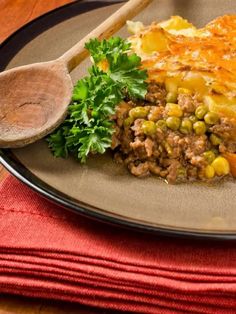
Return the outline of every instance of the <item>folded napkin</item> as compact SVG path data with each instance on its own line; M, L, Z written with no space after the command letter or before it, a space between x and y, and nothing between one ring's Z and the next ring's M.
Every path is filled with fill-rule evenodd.
M236 313L236 247L234 242L220 242L198 241L159 237L155 235L150 235L122 229L85 218L68 211L47 201L14 178L10 176L1 183L0 190L0 292L36 297L63 300L109 309L141 313L228 313Z

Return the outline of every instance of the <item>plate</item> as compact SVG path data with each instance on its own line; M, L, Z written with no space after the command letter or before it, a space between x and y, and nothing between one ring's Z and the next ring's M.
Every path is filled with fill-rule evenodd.
M159 232L175 235L231 239L236 239L236 202L235 183L229 181L213 186L198 183L192 184L168 185L155 177L139 179L129 174L125 168L114 163L110 154L91 157L86 165L82 165L71 158L67 160L54 158L48 149L46 142L42 140L24 148L12 150L2 150L0 159L3 165L18 178L49 199L54 201L73 211L108 222L145 231ZM3 43L0 48L0 70L30 63L50 60L58 57L77 42L81 38L114 12L121 4L110 1L83 1L71 4L47 14L24 27ZM220 15L232 12L235 6L234 0L177 0L154 0L152 4L135 19L148 24L154 20L166 19L173 15L178 14L186 18L199 27ZM85 74L90 61L86 60L71 74L74 82ZM118 34L122 36L128 35L124 27Z

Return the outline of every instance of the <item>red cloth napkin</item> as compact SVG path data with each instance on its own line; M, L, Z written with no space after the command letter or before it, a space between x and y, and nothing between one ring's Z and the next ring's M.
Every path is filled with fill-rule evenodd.
M10 175L0 186L0 292L62 300L66 300L97 307L142 313L159 313L163 314L174 313L236 313L236 248L234 242L216 242L187 240L155 236L122 229L85 218L65 210L45 200Z

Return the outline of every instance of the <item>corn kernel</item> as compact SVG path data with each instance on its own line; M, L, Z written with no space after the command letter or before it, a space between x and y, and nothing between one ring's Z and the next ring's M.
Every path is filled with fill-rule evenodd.
M166 108L168 116L182 117L183 115L183 111L179 105L177 104L171 103L167 103L166 106Z
M214 169L216 174L219 176L221 176L229 174L230 170L229 162L223 157L220 156L218 157L213 161L211 165Z
M215 170L213 166L209 165L207 167L206 165L205 172L205 177L208 179L210 179L214 177L215 175Z
M179 89L178 87L178 94L186 94L191 95L192 93L193 92L189 89L180 87Z

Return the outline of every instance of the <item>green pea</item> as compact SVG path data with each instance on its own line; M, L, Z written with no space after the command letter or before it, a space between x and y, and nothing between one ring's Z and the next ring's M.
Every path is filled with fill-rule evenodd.
M202 121L198 121L193 124L193 128L196 134L198 135L202 135L206 133L207 127L206 129L206 124Z
M164 131L168 130L167 129L167 125L165 120L160 119L160 121L159 119L156 123L157 128L159 128Z
M210 164L213 162L216 157L215 153L212 151L207 151L203 153L203 155L207 162Z
M124 122L124 126L128 127L132 125L134 121L135 120L131 117L129 117L125 119Z
M177 101L177 92L168 92L166 98L166 102L169 103L176 103Z
M168 117L166 121L166 123L167 127L175 131L179 129L181 121L180 118L172 116L173 117Z
M217 113L212 112L208 112L204 117L205 122L210 125L213 125L218 123L219 121L219 117Z
M198 118L194 115L192 115L187 118L193 123L197 122L198 120Z
M187 172L186 168L182 167L179 167L178 171L177 172L177 177L180 178L185 178L187 176Z
M149 109L150 108L138 106L134 108L132 108L129 112L129 116L134 119L140 118L144 118L148 115Z
M219 154L219 150L218 149L213 147L211 150L215 155L216 156L220 155Z
M144 134L149 135L150 135L150 136L155 134L156 130L156 124L152 121L144 121L142 124L142 132L143 130Z
M201 105L197 107L195 111L195 114L198 119L203 119L205 115L206 115L208 111L208 107L204 105Z
M192 123L189 119L185 119L181 122L180 131L180 132L184 134L188 134L192 132L192 127L193 129Z
M220 144L222 142L221 138L220 138L216 135L215 134L211 134L210 136L210 140L212 144L212 145L216 146Z

